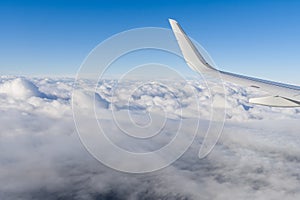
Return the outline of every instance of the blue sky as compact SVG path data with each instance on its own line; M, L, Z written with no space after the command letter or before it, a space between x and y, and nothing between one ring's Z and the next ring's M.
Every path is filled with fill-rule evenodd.
M261 0L237 1L229 0L167 1L163 0L159 1L122 1L68 0L12 1L5 0L0 2L0 24L1 28L0 35L0 74L35 75L71 75L76 73L80 65L89 52L99 43L112 35L129 29L149 26L169 28L167 18L173 18L179 21L187 33L202 45L209 53L220 69L289 83L300 84L299 76L300 72L300 1L294 0Z

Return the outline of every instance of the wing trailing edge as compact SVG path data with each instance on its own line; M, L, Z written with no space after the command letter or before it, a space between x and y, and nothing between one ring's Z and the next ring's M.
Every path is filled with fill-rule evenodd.
M267 106L276 107L296 107L300 106L300 102L289 99L283 97L277 96L269 96L265 97L251 98L249 101L250 103L255 104Z

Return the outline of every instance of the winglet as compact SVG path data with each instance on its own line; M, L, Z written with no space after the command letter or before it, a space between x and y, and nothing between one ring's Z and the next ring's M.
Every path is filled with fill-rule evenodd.
M185 33L181 27L178 22L173 19L169 19L169 22L176 38L184 58L189 67L195 71L200 73L204 72L213 71L215 70L204 58L199 52L195 46L189 38Z

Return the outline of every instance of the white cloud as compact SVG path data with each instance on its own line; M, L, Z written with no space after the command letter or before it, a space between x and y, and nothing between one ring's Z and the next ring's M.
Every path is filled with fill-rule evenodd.
M248 97L262 95L253 89L246 89L233 85L226 85L226 96L220 93L215 95L218 101L222 98L226 98L227 108L226 123L222 137L212 153L205 159L199 160L197 156L202 139L199 135L188 151L172 165L162 170L148 174L136 175L121 173L104 166L91 157L80 142L76 133L72 116L71 99L73 79L55 79L2 77L0 84L0 194L0 199L102 199L246 199L300 199L300 168L299 109L284 109L254 106L247 103ZM111 137L122 146L131 150L148 150L166 143L173 135L167 134L158 140L152 140L153 145L146 142L141 145L133 145L137 141L130 141L125 137L119 137L120 131L114 128L112 120L108 117L109 109L117 108L116 112L123 112L128 111L135 113L138 119L144 120L138 117L141 112L151 111L158 114L165 110L174 125L180 118L180 108L184 110L184 120L194 119L197 115L192 91L190 88L191 84L200 100L201 108L200 113L201 125L207 126L210 113L210 96L202 82L190 81L190 85L183 83L164 83L169 88L156 84L148 84L138 88L139 82L124 83L115 95L111 95L115 85L115 81L103 81L96 90L96 97L97 117L107 120L106 128L110 130ZM94 90L87 83L81 85L79 102L75 102L84 109L89 106L93 106ZM176 126L170 126L170 131Z
M14 78L16 79L8 80L2 84L1 85L0 89L0 93L5 94L10 97L18 99L27 99L34 96L38 97L42 97L44 94L39 91L37 86L35 85L30 81L26 79L22 78Z

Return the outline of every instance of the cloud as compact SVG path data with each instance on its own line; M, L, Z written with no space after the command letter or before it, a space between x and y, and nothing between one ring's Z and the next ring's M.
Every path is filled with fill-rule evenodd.
M247 101L249 97L264 95L254 89L247 89L226 83L225 94L217 93L211 97L202 82L192 80L188 82L166 82L162 85L155 83L142 84L138 82L127 82L115 89L115 81L107 80L100 83L96 90L87 83L79 85L79 101L75 103L83 110L93 106L94 96L96 104L96 115L99 119L106 120L106 128L115 142L127 149L140 151L151 150L165 144L171 139L178 120L192 120L199 116L201 127L208 127L211 98L217 101L226 99L226 122L222 136L213 151L207 158L200 160L197 156L203 138L200 134L185 154L170 166L156 172L145 174L127 174L110 169L94 159L85 149L81 143L75 129L71 105L72 99L72 79L2 77L0 83L0 185L0 199L10 200L23 199L159 199L300 199L300 182L299 109L281 109L250 105ZM130 112L134 119L145 120L139 115L149 112L156 114L166 114L171 123L165 134L150 142L138 143L120 135L121 131L116 128L109 115L112 109L120 113ZM195 112L194 90L202 106L199 113ZM186 131L187 139L191 135ZM108 155L110 150L106 149Z
M22 78L14 78L16 79L9 80L2 84L0 88L0 93L5 94L10 97L18 99L27 99L34 96L38 97L42 97L45 95L39 91L37 86L35 85L30 81L26 79Z

